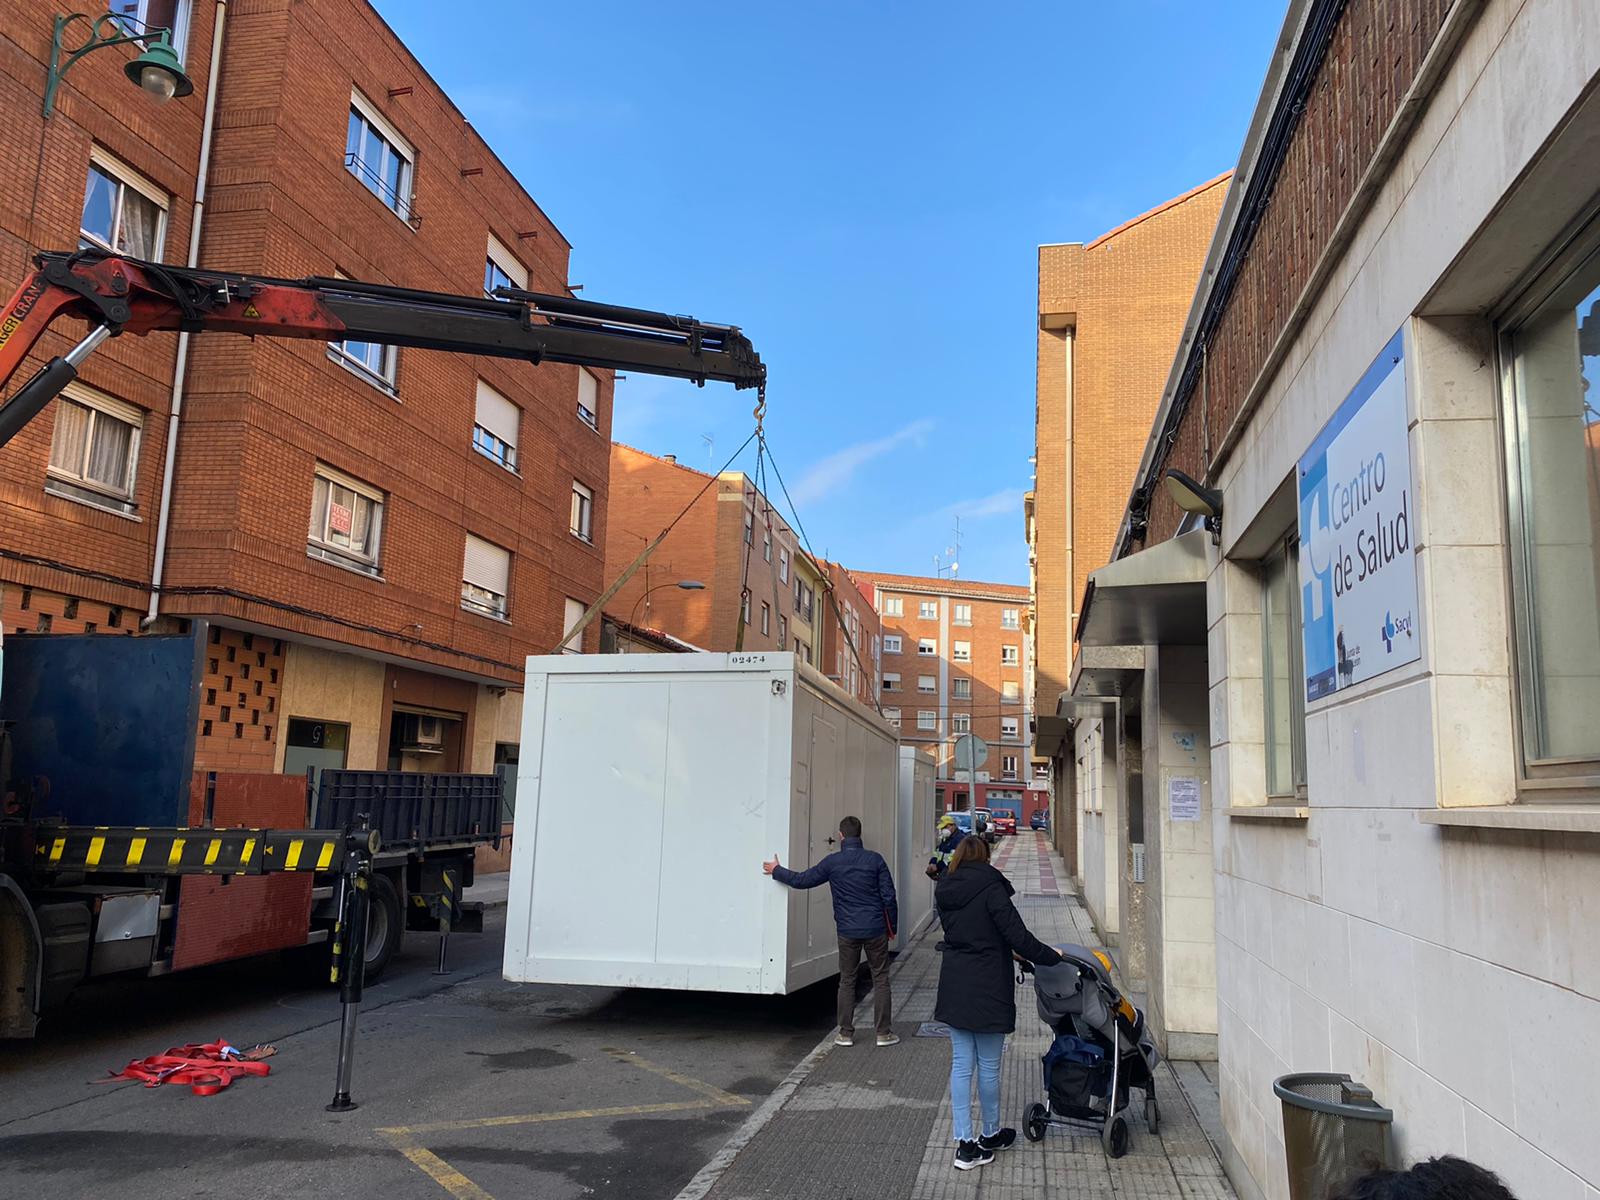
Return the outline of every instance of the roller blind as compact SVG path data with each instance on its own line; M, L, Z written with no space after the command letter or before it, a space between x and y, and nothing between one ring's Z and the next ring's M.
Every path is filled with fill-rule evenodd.
M464 581L501 596L507 595L511 554L507 550L468 533L466 539L463 577Z
M511 401L480 379L477 386L476 423L484 428L514 449L517 444L520 419L520 410Z

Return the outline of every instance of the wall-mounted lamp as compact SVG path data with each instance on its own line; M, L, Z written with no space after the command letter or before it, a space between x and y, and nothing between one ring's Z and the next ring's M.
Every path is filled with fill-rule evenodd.
M150 94L159 103L193 93L193 83L186 75L172 42L170 28L148 28L142 33L129 32L128 20L108 12L96 17L81 13L55 17L43 112L46 119L52 114L58 89L66 73L79 59L96 50L115 45L133 44L142 48L142 53L127 63L124 69L129 80ZM69 27L81 22L89 26L88 37L79 45L69 49L64 45Z
M1179 508L1186 512L1201 516L1206 529L1211 532L1213 544L1220 544L1221 519L1223 512L1223 494L1218 490L1208 488L1184 473L1175 469L1168 469L1164 474L1164 481L1170 495Z

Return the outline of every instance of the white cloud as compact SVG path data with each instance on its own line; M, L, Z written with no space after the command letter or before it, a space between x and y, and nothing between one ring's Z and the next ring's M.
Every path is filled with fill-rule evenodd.
M1021 515L1024 492L1014 488L998 491L986 496L962 500L946 506L942 511L945 515L976 519Z
M814 463L804 474L792 490L793 503L798 507L819 501L846 487L863 466L909 442L920 446L934 424L930 419L919 419L879 439L852 444Z

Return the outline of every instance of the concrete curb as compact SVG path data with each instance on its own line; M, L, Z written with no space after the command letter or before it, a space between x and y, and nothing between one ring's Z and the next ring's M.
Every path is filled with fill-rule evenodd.
M796 1066L779 1085L677 1195L673 1200L702 1200L756 1135L779 1113L799 1087L834 1048L834 1032L830 1031ZM936 926L931 916L920 931L913 935L905 950L898 954L891 970L891 984L898 978L906 964Z

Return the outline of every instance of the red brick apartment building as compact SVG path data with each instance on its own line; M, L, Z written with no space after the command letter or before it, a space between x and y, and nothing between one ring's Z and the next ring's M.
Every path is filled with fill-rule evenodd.
M1029 593L1026 587L951 579L855 572L863 587L871 589L882 627L881 694L885 715L900 727L903 742L930 750L938 760L941 797L948 809L970 806L966 787L957 788L953 752L954 738L971 731L990 745L988 761L978 770L978 807L994 791L994 799L1024 801L1023 814L1043 805L1035 795L1022 795L1031 788L1028 748L1032 710L1024 685L1024 667L1030 651L1026 620Z
M742 611L744 650L792 650L814 664L819 658L815 626L822 605L817 564L803 550L797 536L745 473L731 470L716 476L679 464L674 456L656 456L619 443L611 445L606 547L606 578L618 578L651 540L682 514L681 519L644 565L609 602L608 610L621 620L666 633L708 651L728 652L737 648ZM680 587L681 582L701 585L690 590Z
M870 588L839 563L823 560L820 564L832 602L825 597L818 600L823 631L821 665L827 676L869 709L876 705L881 685L881 622L870 596Z
M548 651L602 585L612 378L606 373L412 350L209 335L193 338L184 364L175 336L117 338L88 361L80 379L0 454L0 587L5 632L130 631L206 618L213 642L196 767L293 772L337 749L346 766L486 771L515 753L523 656ZM93 245L182 265L198 222L198 265L275 276L335 275L466 295L509 281L551 293L567 286L568 243L369 4L356 0L215 5L207 0L142 0L133 7L151 24L171 24L195 94L157 107L121 76L129 52L97 51L72 67L49 118L41 116L56 2L13 0L0 27L0 74L9 119L0 127L0 275L14 288L35 250ZM401 750L407 714L440 718L444 752L422 757ZM216 74L214 132L202 206L198 176L207 93ZM53 334L38 348L42 358L62 352L67 339ZM164 504L164 465L174 463Z
M1035 482L1025 513L1036 624L1033 681L1038 736L1031 748L1037 770L1058 781L1064 765L1061 743L1066 717L1057 715L1057 699L1070 688L1077 612L1089 572L1108 562L1134 476L1231 177L1226 173L1130 220L1091 242L1039 246Z

